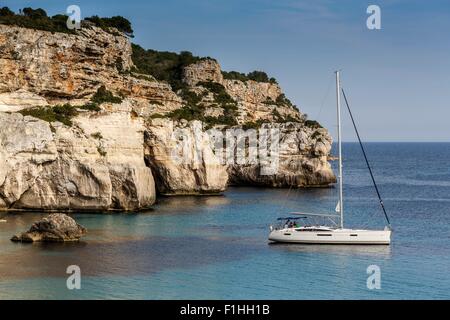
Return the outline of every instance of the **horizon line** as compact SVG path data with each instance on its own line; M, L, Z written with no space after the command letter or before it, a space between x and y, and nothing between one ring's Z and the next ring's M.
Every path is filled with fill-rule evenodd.
M450 143L450 141L364 141L361 143L365 144L363 143ZM357 139L353 141L342 141L342 143L358 143ZM333 145L335 143L337 143L337 141L333 141Z

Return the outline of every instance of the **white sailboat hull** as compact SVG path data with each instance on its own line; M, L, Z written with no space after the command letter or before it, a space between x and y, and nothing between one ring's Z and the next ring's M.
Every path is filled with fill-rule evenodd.
M391 240L391 230L363 230L341 229L334 229L327 231L305 231L298 228L283 228L285 229L272 230L269 235L269 240L274 242L289 243L316 244L342 244L389 245Z

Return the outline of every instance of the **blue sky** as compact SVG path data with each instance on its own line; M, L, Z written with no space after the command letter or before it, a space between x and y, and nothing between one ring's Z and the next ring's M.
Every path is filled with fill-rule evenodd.
M288 97L313 119L319 120L335 134L335 104L333 70L342 68L342 79L363 139L367 141L450 141L450 12L450 1L442 0L425 1L411 0L369 1L343 0L339 1L319 0L311 1L289 0L195 0L115 1L70 0L22 1L0 1L0 6L8 6L15 10L27 6L44 8L51 14L62 13L71 4L79 5L84 17L96 14L101 16L122 15L132 21L136 36L132 41L148 48L173 51L190 50L196 55L213 57L219 60L223 69L242 71L263 70L277 78ZM381 7L381 30L368 30L366 26L367 8L371 3ZM348 141L355 139L347 114L344 126L344 139Z

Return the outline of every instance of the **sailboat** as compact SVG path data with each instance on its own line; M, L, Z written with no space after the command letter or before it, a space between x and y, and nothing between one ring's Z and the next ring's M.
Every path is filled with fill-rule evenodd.
M269 241L285 243L320 244L345 244L386 245L390 245L392 231L388 215L387 214L377 186L362 143L357 129L344 91L341 87L340 78L340 72L336 70L336 89L337 111L339 165L338 163L339 174L338 178L339 182L339 200L335 209L336 213L321 214L317 213L309 213L293 212L287 217L278 218L278 225L270 225ZM386 227L382 230L349 229L344 227L343 177L342 160L342 143L341 120L341 91L348 109L354 127L376 191L387 222ZM329 224L317 224L299 223L305 220L317 220L317 218L327 221Z

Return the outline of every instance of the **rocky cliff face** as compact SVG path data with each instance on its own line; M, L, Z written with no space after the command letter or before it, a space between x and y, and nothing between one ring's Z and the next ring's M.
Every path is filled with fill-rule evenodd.
M224 191L227 186L228 176L226 166L221 163L219 158L213 153L212 143L208 134L204 132L200 121L194 121L190 122L184 121L177 122L167 119L155 119L147 126L146 137L146 161L151 167L154 174L158 191L163 194L205 194L218 193Z
M303 114L285 98L279 85L271 82L260 82L249 80L245 81L224 79L219 65L215 60L207 59L192 65L185 69L184 80L194 92L205 92L204 83L213 82L222 85L231 98L235 100L237 105L237 125L259 122L264 123L259 128L280 130L278 170L273 174L263 173L261 164L245 163L235 164L226 164L229 175L229 183L236 185L254 185L270 187L319 187L328 186L337 181L327 160L331 149L332 139L327 130L321 127L315 122L306 122ZM206 98L202 100L208 115L219 115L224 114L222 108L209 99L212 93L202 95Z
M285 124L264 124L262 127L268 130L277 130L280 136L278 149L279 153L278 161L275 174L261 174L261 165L256 164L242 164L229 166L230 183L237 185L253 185L275 187L303 187L326 186L336 181L328 160L332 141L326 129L308 127L301 124L293 123L287 123Z
M113 90L141 103L145 101L147 105L158 103L154 107L161 104L170 109L180 107L181 100L171 89L169 85L155 81L150 78L134 77L128 72L132 66L131 55L131 46L127 37L108 33L96 27L83 28L78 35L74 35L21 28L12 26L0 25L0 73L1 77L0 86L0 106L5 110L9 104L4 100L17 98L18 90L24 98L22 102L24 107L33 105L37 94L40 98L41 103L55 104L69 102L74 105L84 104L94 94L99 86L104 85ZM17 99L12 102L12 107L18 107Z
M185 68L183 80L194 92L203 93L202 104L207 107L207 112L211 115L223 114L223 108L216 103L212 97L210 90L205 90L205 83L213 82L222 85L226 91L237 104L237 113L236 118L238 124L243 124L260 120L273 122L279 120L278 117L285 119L287 116L296 121L302 119L302 115L295 107L284 100L281 88L278 84L267 82L259 82L251 80L245 81L224 79L220 66L217 61L210 59L206 59Z
M133 118L130 107L124 103L113 110L105 111L94 114L83 114L74 119L74 125L69 127L56 122L51 124L35 118L17 113L0 113L0 209L37 209L56 210L60 209L79 210L134 210L150 206L155 201L155 189L151 170L144 164L143 125L141 118Z
M327 160L332 140L324 128L307 126L303 115L285 99L280 87L275 83L224 79L219 64L210 58L185 67L182 80L190 91L199 95L198 107L203 113L202 117L209 119L233 115L234 126L246 125L261 126L262 122L281 122L269 126L280 130L280 159L279 172L264 176L259 165L251 163L234 164L221 161L222 154L215 154L213 138L208 130L214 125L197 121L173 120L170 115L191 103L181 91L174 92L170 85L151 76L132 72L131 47L128 39L124 36L107 33L96 27L85 28L76 35L47 32L0 25L0 209L97 210L134 210L150 206L155 201L156 191L163 194L203 194L223 192L229 183L281 187L326 186L336 181ZM102 103L99 110L79 110L70 125L57 122L49 122L30 116L23 116L19 111L33 107L43 107L66 103L80 107L88 102L101 85L124 99L122 103ZM226 130L226 126L218 124L217 129Z

